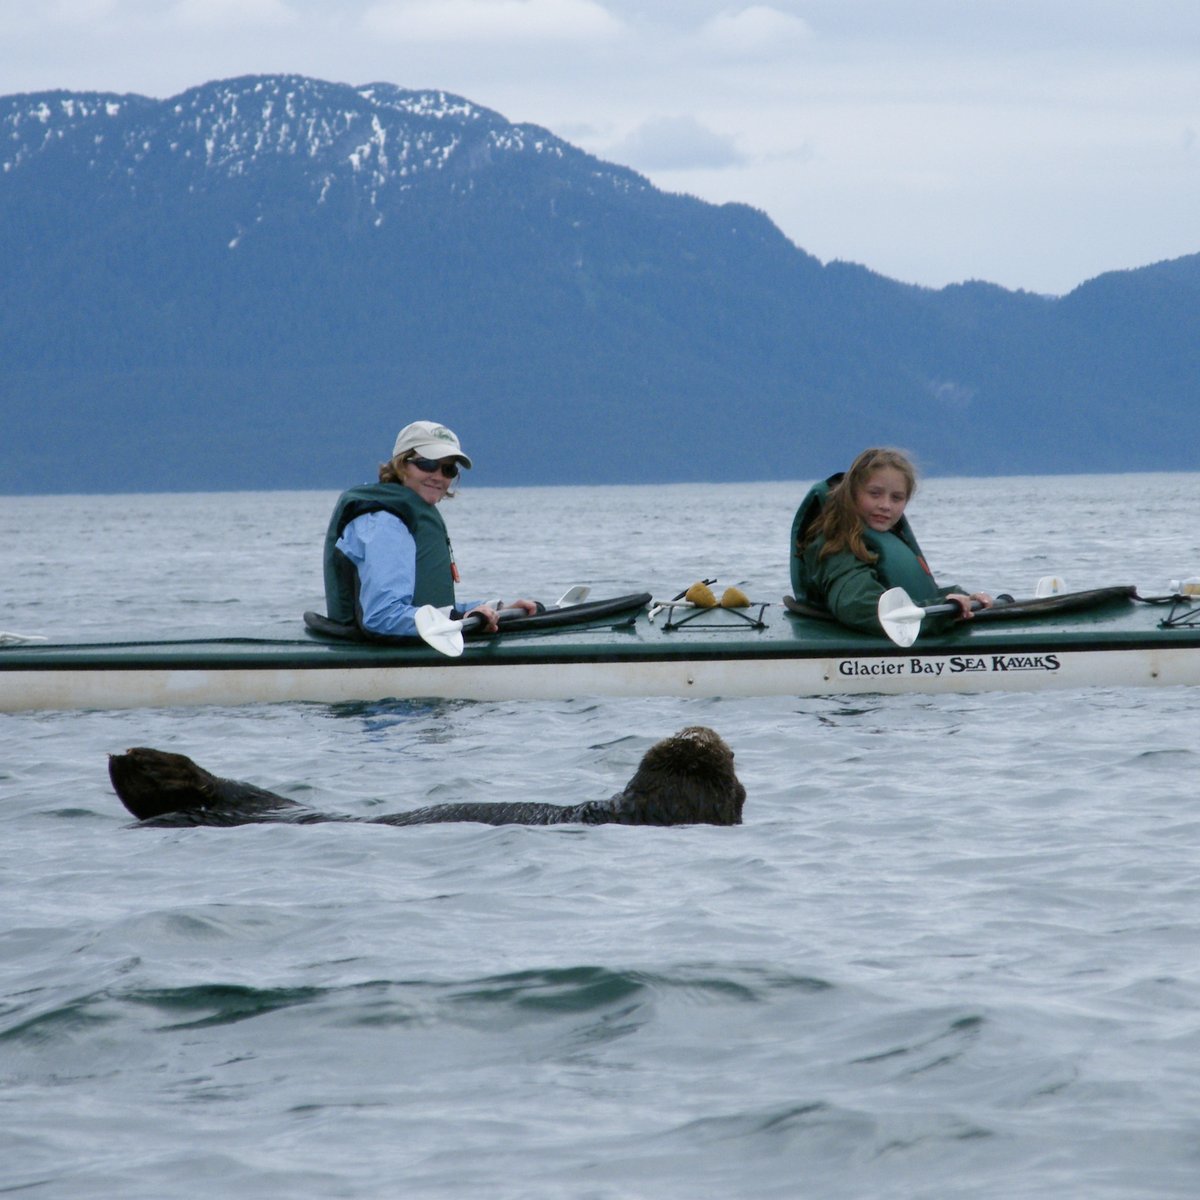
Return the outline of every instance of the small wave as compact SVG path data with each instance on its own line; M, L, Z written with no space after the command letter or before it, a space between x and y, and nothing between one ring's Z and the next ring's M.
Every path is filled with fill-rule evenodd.
M484 979L454 994L454 1002L471 1006L502 1004L543 1012L577 1013L591 1011L646 993L679 993L695 1000L754 1002L765 1000L768 994L783 991L819 992L833 987L826 981L806 976L779 975L756 970L748 971L744 976L726 973L706 974L703 968L682 969L672 974L634 970L617 970L596 966L578 966L548 970L528 971Z
M107 996L102 992L80 997L24 1019L6 1029L0 1030L0 1043L22 1043L30 1045L41 1045L74 1037L78 1034L104 1025L116 1019L112 1013L103 1011Z
M850 1060L855 1065L873 1064L890 1059L905 1060L906 1064L901 1074L915 1075L951 1064L956 1061L974 1045L983 1032L985 1021L981 1016L971 1015L953 1019L945 1027L920 1038Z
M1133 761L1145 765L1173 768L1182 761L1194 756L1195 752L1191 749L1186 747L1172 747L1160 749L1145 750L1133 756Z
M56 819L75 820L96 820L108 823L110 819L109 815L101 813L93 809L78 807L67 807L63 808L47 810L42 814Z
M288 988L256 988L239 985L208 984L183 988L130 991L125 997L129 1002L149 1007L165 1016L185 1018L169 1021L162 1029L183 1029L232 1024L279 1010L312 1003L324 994L324 989L310 987Z

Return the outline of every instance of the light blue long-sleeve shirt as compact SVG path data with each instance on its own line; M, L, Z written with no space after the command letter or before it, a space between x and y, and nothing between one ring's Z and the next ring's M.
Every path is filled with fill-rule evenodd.
M418 636L415 621L416 606L412 603L416 577L416 543L404 522L391 513L375 511L357 517L347 524L336 544L338 549L355 565L359 580L359 602L363 627L372 632L392 636ZM471 602L465 609L473 608L477 602Z

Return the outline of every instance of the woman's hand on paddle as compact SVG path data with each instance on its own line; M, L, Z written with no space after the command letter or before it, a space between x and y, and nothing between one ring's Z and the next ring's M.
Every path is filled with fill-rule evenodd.
M463 615L463 620L475 616L480 617L483 622L481 632L488 633L495 633L498 629L498 618L496 610L487 605L480 605L468 610Z
M961 619L969 619L973 616L975 608L985 609L993 607L993 599L989 594L980 592L969 595L958 593L950 593L945 596L946 601L957 603L961 610Z
M467 611L464 616L480 615L484 622L482 632L490 634L499 631L499 613L497 609L487 605L480 605ZM500 608L506 610L519 609L527 615L536 615L538 608L537 602L524 598L501 604Z

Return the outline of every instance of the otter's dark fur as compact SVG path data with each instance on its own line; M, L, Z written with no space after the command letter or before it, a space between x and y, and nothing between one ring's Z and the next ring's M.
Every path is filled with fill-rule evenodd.
M109 758L109 776L122 803L142 824L227 826L266 822L307 823L356 820L396 826L465 821L497 825L511 824L544 825L567 823L598 824L613 823L661 826L702 823L727 826L741 823L745 792L734 771L732 751L712 729L691 726L649 748L624 790L607 800L567 806L527 802L503 803L470 802L439 805L368 819L316 812L284 797L249 784L216 777L184 755L140 747Z

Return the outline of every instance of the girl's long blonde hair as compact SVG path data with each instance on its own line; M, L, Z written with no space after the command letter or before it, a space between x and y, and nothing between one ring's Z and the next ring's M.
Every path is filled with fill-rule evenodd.
M831 488L821 513L812 523L805 541L810 542L818 535L824 535L824 543L819 553L820 558L848 550L865 563L874 563L879 556L868 548L863 539L864 524L857 508L857 495L875 471L890 468L900 471L907 483L907 499L911 499L917 488L916 470L910 458L901 450L876 446L860 453L840 481Z

